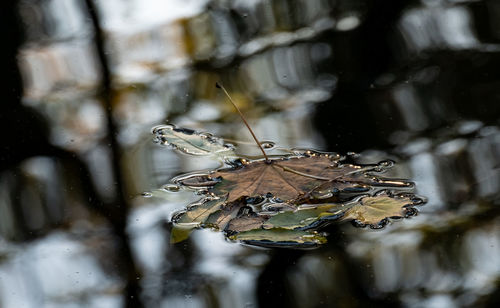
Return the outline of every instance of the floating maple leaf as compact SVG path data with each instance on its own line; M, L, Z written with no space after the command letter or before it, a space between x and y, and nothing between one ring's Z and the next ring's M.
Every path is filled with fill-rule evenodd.
M334 222L350 220L358 226L383 227L391 218L406 217L416 214L415 205L422 204L422 200L409 193L397 194L378 188L405 189L412 188L412 183L407 181L383 178L379 175L392 166L392 162L386 161L370 165L361 165L345 163L345 158L333 153L321 153L313 151L303 151L266 160L261 159L251 160L241 158L228 162L230 166L207 173L176 177L173 181L180 186L197 190L207 197L203 200L193 204L173 216L174 228L172 234L172 242L178 242L187 238L194 228L211 228L223 231L230 239L243 241L250 244L264 246L311 247L324 243L327 239L317 230ZM154 134L167 133L156 139L183 151L191 146L183 143L197 144L196 149L203 148L195 155L213 155L205 148L214 147L221 153L230 153L219 139L211 136L218 144L206 144L206 134L184 129L175 129L175 137L168 137L173 129L170 125L167 130L157 127ZM179 135L186 133L190 138ZM231 157L237 157L232 150Z
M284 157L278 159L253 161L241 160L239 166L218 170L207 175L197 175L180 178L175 181L180 184L192 187L208 187L208 191L216 195L223 195L228 194L227 203L242 197L272 196L281 200L296 204L307 202L314 202L319 199L323 202L327 199L338 199L339 194L343 192L366 192L373 186L411 187L411 183L404 181L387 180L371 175L369 171L381 170L390 166L389 162L382 162L376 165L365 165L341 164L339 155L333 154L324 154L308 151L300 156Z
M263 159L247 159L237 156L231 147L212 135L170 125L154 127L155 141L192 155L217 155L231 167L220 169L204 174L197 174L178 177L173 182L183 187L195 189L207 196L203 201L193 204L186 209L175 214L173 218L174 227L171 236L173 243L186 239L193 228L208 227L224 231L228 238L245 242L254 245L273 247L281 246L290 247L313 247L326 242L325 236L317 230L337 220L352 220L357 226L383 227L390 218L408 217L417 213L413 206L424 202L411 194L398 194L385 190L376 191L376 187L389 187L393 189L410 188L414 185L409 181L382 178L379 173L393 166L392 161L385 161L372 165L360 165L344 163L346 159L337 154L308 151L269 158L241 112L224 87L216 84L226 95L240 115L263 155Z

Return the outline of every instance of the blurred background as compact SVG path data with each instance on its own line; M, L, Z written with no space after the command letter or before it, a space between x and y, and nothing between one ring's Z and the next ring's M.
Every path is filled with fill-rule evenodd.
M19 0L0 3L2 46L0 53L1 98L0 125L0 307L378 307L499 307L500 293L500 2L495 0L292 0L105 0ZM361 162L375 162L389 158L398 162L388 175L414 180L417 193L429 199L417 217L392 223L381 230L358 229L347 223L328 228L329 243L317 250L258 249L226 241L221 233L204 230L195 231L189 240L175 245L169 244L171 213L200 198L188 192L171 193L164 189L170 178L185 172L216 167L210 160L184 156L152 143L151 126L167 123L209 132L240 143L239 151L258 153L239 117L213 84L220 80L236 100L261 140L271 140L284 147L300 147L342 153L359 152Z

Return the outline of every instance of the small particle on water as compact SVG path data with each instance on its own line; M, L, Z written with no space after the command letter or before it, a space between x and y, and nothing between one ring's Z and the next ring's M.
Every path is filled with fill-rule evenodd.
M162 189L169 192L178 192L180 190L180 186L175 184L167 184L163 186Z
M378 166L383 167L390 167L394 166L394 161L390 160L384 160L386 161L382 161L378 163Z
M156 135L160 133L163 128L163 125L159 125L152 127L151 132L151 133Z
M153 196L154 195L150 192L143 192L141 195L146 198L149 198Z
M248 17L248 13L247 15L246 13L242 15L245 19L246 18Z
M261 146L266 149L270 149L274 147L275 145L275 143L270 141L263 141L265 142L261 142Z

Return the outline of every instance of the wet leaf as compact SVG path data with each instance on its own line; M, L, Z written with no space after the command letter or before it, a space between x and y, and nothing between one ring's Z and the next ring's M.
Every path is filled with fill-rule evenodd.
M221 230L225 230L230 221L235 218L242 215L246 214L250 212L250 208L246 208L246 203L241 199L234 202L225 203L220 209L219 211L215 212L208 217L205 223L207 226Z
M387 181L367 173L372 170L377 169L378 165L361 166L348 164L340 164L330 154L313 154L307 155L274 159L269 162L263 160L251 161L242 160L241 166L218 170L208 175L194 176L177 180L180 184L193 187L209 187L209 192L218 195L228 194L228 202L231 202L243 196L249 197L271 195L282 200L296 204L313 199L338 198L340 193L359 193L368 191L373 185L384 185L398 187L410 187L411 183L403 181Z
M372 228L380 228L387 224L389 218L402 218L414 215L418 212L412 206L420 204L424 201L410 194L394 195L387 191L384 191L374 196L369 196L363 197L357 201L347 210L341 220L354 220L355 224L362 227L368 225Z
M270 218L266 215L258 215L253 213L249 214L243 215L237 218L232 219L227 226L227 231L237 232L241 232L258 229L262 228L263 224Z
M190 235L195 228L196 227L186 227L182 226L174 225L171 232L170 237L170 243L173 244L181 242L189 238Z
M187 210L178 213L172 218L173 222L177 225L181 225L185 227L198 227L207 220L209 216L220 209L224 205L226 198L222 197L223 198L211 199L204 199L203 201L191 204Z
M172 219L173 225L170 242L175 243L186 240L194 229L202 226L209 216L220 209L220 207L224 204L225 198L218 198L216 199L207 199L190 205L187 210L176 213Z
M171 146L180 151L187 154L202 156L213 155L215 154L227 158L232 157L236 157L232 147L226 146L220 138L217 138L208 133L202 133L186 128L178 128L173 125L163 125L155 127L152 131L155 136L155 141L158 143Z
M306 227L325 217L334 217L332 216L340 217L349 208L342 204L327 204L312 207L308 206L306 207L302 206L293 211L282 212L270 217L263 225L262 227L266 229L275 228L294 229Z
M358 226L382 227L387 223L389 218L399 218L414 215L416 211L413 206L424 202L409 193L403 194L394 192L413 188L413 184L405 180L383 178L379 174L391 167L394 162L386 161L375 164L360 165L345 163L345 158L333 153L321 153L308 150L304 151L290 150L293 154L277 155L268 160L242 158L227 160L228 156L235 158L233 150L225 147L223 141L210 135L171 126L163 126L153 130L161 142L169 144L185 153L196 155L222 154L228 167L207 173L183 175L172 180L176 185L193 189L206 196L202 201L192 204L185 210L175 214L172 220L174 224L170 240L175 243L186 239L194 228L212 228L224 232L228 238L259 246L303 248L315 247L326 242L325 236L317 232L330 224L340 221L351 220Z
M314 247L320 244L326 243L326 238L322 235L316 232L311 232L305 231L276 228L267 230L260 229L243 232L229 236L230 239L242 241L253 245L269 247L275 247L279 246L286 247Z

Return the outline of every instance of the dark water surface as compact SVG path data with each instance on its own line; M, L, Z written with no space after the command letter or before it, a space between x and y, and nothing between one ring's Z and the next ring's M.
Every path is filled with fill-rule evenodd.
M0 126L0 307L379 307L497 307L500 300L500 1L469 1L465 0L377 1L362 0L266 1L95 1L62 0L20 1L0 5L3 36ZM174 175L217 167L213 161L180 154L152 143L151 127L167 123L209 132L239 144L238 153L255 156L259 154L240 118L213 84L221 81L236 100L259 138L288 148L299 147L339 153L357 152L359 163L375 163L389 158L397 163L386 176L409 179L416 184L416 193L428 199L416 217L392 222L382 230L360 229L348 223L327 227L328 243L315 250L259 249L227 241L221 233L206 229L195 231L187 241L170 245L171 214L200 198L191 192L173 192L165 186Z

